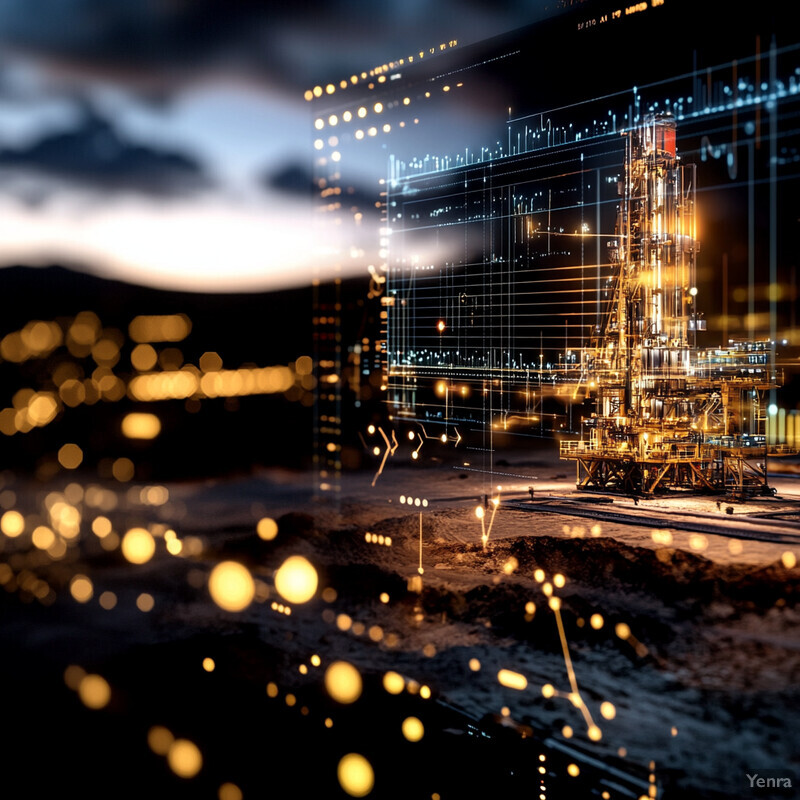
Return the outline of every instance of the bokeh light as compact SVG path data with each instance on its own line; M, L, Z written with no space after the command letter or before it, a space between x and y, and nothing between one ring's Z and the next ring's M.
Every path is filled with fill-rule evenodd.
M237 785L230 782L226 782L220 786L218 793L218 800L243 800L243 794L241 789Z
M109 684L102 676L95 674L87 674L80 682L78 689L78 695L85 706L91 709L102 709L110 702L111 696L111 690Z
M405 687L405 680L400 674L394 671L387 671L382 680L384 689L390 694L397 695L403 691Z
M358 670L350 663L343 661L335 661L329 665L325 672L324 681L325 687L329 695L339 703L348 704L355 702L360 696L362 692L362 679Z
M200 751L196 744L186 739L177 739L172 742L167 753L167 761L170 768L177 776L184 778L192 778L201 770L203 762L202 756Z
M224 561L214 567L209 577L208 588L214 602L223 610L235 612L242 611L250 605L255 595L255 584L251 575L247 568L237 562L231 561Z
M123 419L121 425L121 429L124 436L130 439L150 440L156 438L161 431L161 423L158 417L151 413L133 412L126 415Z
M158 755L166 756L170 748L174 741L174 736L165 726L152 726L149 730L147 736L147 741L148 745L153 752Z
M81 574L77 574L70 580L70 593L75 600L80 603L85 603L91 600L94 591L92 581L86 576Z
M409 742L418 742L424 737L424 725L418 718L413 716L405 719L403 722L401 727L403 735Z
M7 536L11 538L17 537L24 531L25 523L23 515L19 512L15 510L11 510L5 512L0 519L0 530Z
M343 790L352 797L365 797L372 791L375 781L374 772L370 763L365 757L357 753L349 753L340 760L337 769L338 780Z
M141 593L137 596L136 603L137 608L142 612L147 613L151 611L154 607L155 603L154 597L149 593Z
M155 541L151 533L147 529L137 527L129 529L123 537L121 545L122 553L126 560L133 564L139 565L148 562L154 555L156 546Z
M259 537L263 540L268 541L272 540L277 536L278 530L278 526L274 519L268 517L264 517L258 521L256 529Z
M299 556L292 556L285 560L275 573L275 588L286 601L294 603L304 603L310 600L315 594L318 584L318 575L316 569L305 557Z
M58 460L61 466L66 469L76 469L83 462L83 451L77 444L71 443L67 443L60 448L57 455Z

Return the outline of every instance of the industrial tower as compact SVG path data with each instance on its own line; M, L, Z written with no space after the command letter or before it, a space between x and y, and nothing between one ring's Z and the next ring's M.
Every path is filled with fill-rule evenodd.
M706 326L696 307L695 265L699 246L696 236L695 165L683 165L676 153L676 122L670 115L649 115L638 128L628 131L615 238L609 245L611 263L616 267L609 281L605 321L594 331L593 344L581 352L579 388L594 400L595 412L583 419L581 440L561 442L561 458L576 461L578 489L648 496L662 492L686 490L726 493L732 497L774 493L768 484L767 456L789 452L786 446L767 443L767 393L781 383L775 365L773 342L730 340L724 348L698 351L695 334Z

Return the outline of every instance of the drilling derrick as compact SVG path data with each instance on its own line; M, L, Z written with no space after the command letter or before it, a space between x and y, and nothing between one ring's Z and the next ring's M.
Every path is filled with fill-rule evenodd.
M696 334L706 323L696 311L695 261L699 246L696 238L695 165L682 165L676 153L676 121L669 115L651 115L637 128L626 133L626 153L615 239L609 246L611 263L615 265L610 303L592 346L582 351L582 374L588 396L594 400L595 412L583 420L581 440L561 442L561 457L576 462L578 489L649 496L668 491L724 492L733 497L772 493L767 481L767 455L781 454L781 447L767 444L766 393L778 385L771 342L729 342L725 349L697 351Z

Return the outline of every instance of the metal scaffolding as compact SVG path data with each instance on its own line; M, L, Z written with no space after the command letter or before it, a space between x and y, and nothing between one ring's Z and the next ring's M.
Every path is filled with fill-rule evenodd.
M619 185L620 197L615 238L610 244L610 257L616 268L608 286L610 296L604 322L595 329L592 345L581 351L579 387L594 402L595 412L583 419L581 440L561 442L561 458L575 461L578 489L649 496L670 491L721 492L733 497L775 493L768 485L767 456L794 451L770 442L767 429L766 394L782 382L775 367L774 346L770 341L729 341L724 348L698 351L695 334L706 326L696 307L695 267L698 250L695 195L695 166L682 164L676 153L676 122L670 115L649 115L640 126L627 133L624 175Z

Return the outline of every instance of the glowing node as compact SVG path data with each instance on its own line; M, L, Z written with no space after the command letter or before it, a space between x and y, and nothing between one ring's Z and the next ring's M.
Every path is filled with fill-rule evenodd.
M601 714L605 719L610 720L614 719L616 715L616 708L611 702L606 701L602 703L600 708Z
M567 768L568 774L572 777L576 777L580 774L580 770L578 766L574 763L570 763Z
M527 688L527 680L524 675L507 669L501 669L497 675L498 682L505 687L521 691Z
M588 738L592 741L599 741L602 737L602 733L599 727L595 725L590 725L587 731Z
M204 657L202 664L203 669L208 672L213 672L215 668L215 663L213 659L209 657Z

